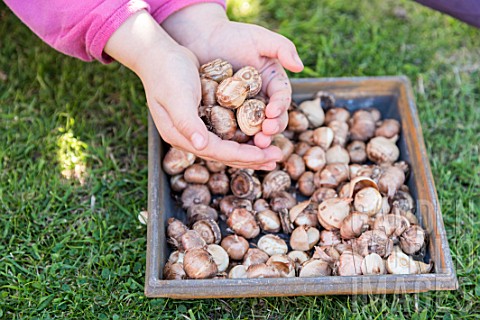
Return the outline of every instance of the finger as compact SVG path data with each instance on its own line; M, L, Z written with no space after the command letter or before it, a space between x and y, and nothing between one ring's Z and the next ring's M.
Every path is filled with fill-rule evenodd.
M255 33L257 49L262 56L274 59L278 59L281 65L292 72L299 72L303 70L304 66L297 52L295 45L287 38L264 28L259 28L259 32Z
M268 64L264 70L262 70L263 89L267 94L270 97L269 102L266 108L266 114L267 118L275 118L287 112L289 105L290 107L292 91L290 82L286 73L282 66L273 59L272 62Z
M174 125L169 115L164 108L159 105L150 109L158 130L164 140L168 143L179 148L194 153L203 158L211 160L216 160L235 167L253 167L277 161L281 159L281 151L276 147L270 147L264 150L260 149L255 146L243 144L239 144L233 141L223 140L209 131L208 134L208 144L203 150L199 151L194 150L189 140L184 137Z
M269 118L265 119L263 123L262 124L262 132L267 135L275 135L284 131L287 126L288 122L288 113L283 113L280 117L274 118L273 119Z
M178 131L182 135L187 139L188 139L195 149L199 151L203 150L208 144L208 131L205 125L198 115L198 105L200 101L199 92L196 92L195 87L185 88L184 89L181 95L170 95L163 101L161 103L172 121L173 125ZM174 88L169 92L174 92L175 88Z
M264 149L270 146L272 139L273 138L269 135L264 134L266 133L260 132L254 136L254 144L258 147Z
M276 162L272 162L258 167L254 170L258 170L269 171L274 170L276 168L277 164Z

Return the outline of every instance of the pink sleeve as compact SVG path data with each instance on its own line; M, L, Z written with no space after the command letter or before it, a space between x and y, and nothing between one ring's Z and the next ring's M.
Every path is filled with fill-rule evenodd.
M104 46L115 30L129 17L138 11L144 9L149 9L149 5L145 1L139 0L84 0L76 1L54 0L5 0L5 2L18 17L35 33L44 41L57 50L68 55L76 57L82 60L89 61L96 59L106 64L112 60L109 56L103 53Z
M175 0L146 0L149 4L151 9L150 11L155 20L159 23L162 23L167 17L176 12L186 7L194 4L203 3L216 3L220 5L224 8L226 7L225 0L181 0L183 1Z

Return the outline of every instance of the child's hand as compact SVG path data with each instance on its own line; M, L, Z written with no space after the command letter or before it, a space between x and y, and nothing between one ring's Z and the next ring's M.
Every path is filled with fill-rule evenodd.
M207 160L216 160L235 167L247 167L257 169L274 169L275 161L281 158L280 150L273 146L263 150L251 145L241 145L232 141L225 141L208 131L198 115L198 106L200 102L201 94L198 70L198 62L193 54L187 49L174 42L155 22L148 13L142 12L131 17L115 32L106 45L105 51L120 62L136 72L143 82L150 111L159 133L166 142L177 148L191 152Z
M229 61L235 69L248 65L255 67L261 72L263 81L263 91L269 96L270 100L266 110L267 119L263 122L262 131L255 136L254 140L256 145L262 148L269 146L271 142L271 136L283 131L287 127L288 117L287 111L291 100L291 86L283 67L294 72L299 72L303 69L303 65L292 42L285 37L258 26L228 21L222 8L215 4L198 4L186 8L170 16L162 25L178 42L187 47L196 55L202 64L217 58Z

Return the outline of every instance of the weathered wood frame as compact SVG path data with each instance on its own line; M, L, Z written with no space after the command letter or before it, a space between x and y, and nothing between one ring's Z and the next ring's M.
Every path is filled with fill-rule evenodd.
M165 236L166 222L169 217L182 217L183 212L174 202L171 196L167 178L161 167L161 162L166 146L161 140L153 122L149 116L148 201L148 210L147 257L145 293L149 297L165 297L189 299L198 298L254 297L269 296L320 295L402 293L423 292L433 290L454 290L459 288L449 248L445 229L424 142L420 123L409 80L404 77L371 77L359 78L292 79L294 99L298 101L310 98L318 91L332 92L348 108L353 109L372 106L378 107L384 116L393 117L401 121L402 129L399 144L403 160L411 164L412 171L408 184L417 202L416 213L423 227L427 230L429 241L428 249L429 255L434 262L434 273L414 275L396 275L305 278L214 280L162 280L162 269L167 258L168 250Z

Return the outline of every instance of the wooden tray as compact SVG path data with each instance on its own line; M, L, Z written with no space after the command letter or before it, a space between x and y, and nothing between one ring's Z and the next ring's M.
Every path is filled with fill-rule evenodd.
M416 214L421 224L427 231L429 240L428 255L434 262L434 273L414 275L348 276L337 276L313 278L247 279L205 280L162 280L162 270L170 252L166 240L166 222L171 216L183 219L184 213L172 198L167 175L162 172L161 161L168 146L162 142L151 118L149 118L148 201L147 265L146 272L145 294L149 297L194 298L213 298L312 295L409 293L436 290L453 290L459 288L448 244L440 208L424 142L421 128L409 81L406 77L373 77L363 78L292 79L293 99L299 102L310 98L319 90L333 93L337 100L337 105L343 105L351 110L373 106L381 110L383 118L395 118L402 123L402 133L398 143L401 153L401 159L411 164L412 172L407 182L412 194L416 200Z

